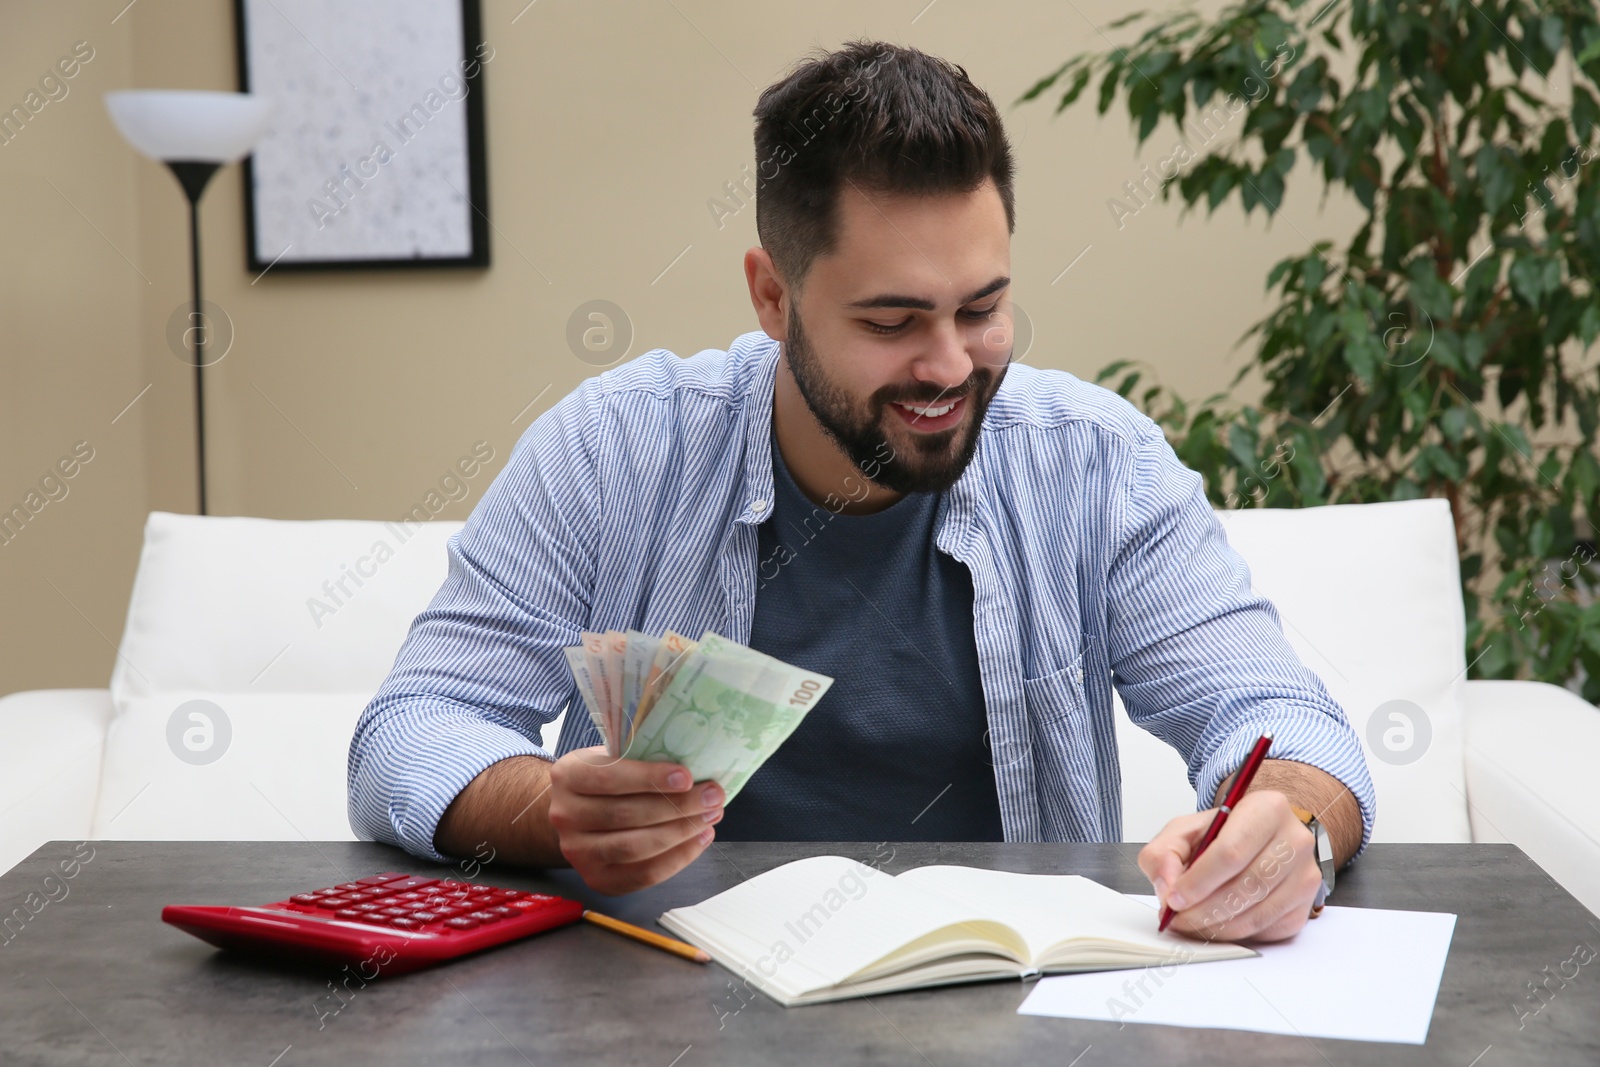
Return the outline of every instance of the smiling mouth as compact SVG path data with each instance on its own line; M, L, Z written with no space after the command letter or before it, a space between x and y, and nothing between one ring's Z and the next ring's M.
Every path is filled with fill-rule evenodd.
M967 398L964 395L931 403L915 404L904 402L891 402L890 407L894 408L910 428L921 432L930 433L942 431L956 424L963 417Z
M946 414L955 407L957 401L951 401L937 406L920 406L905 404L899 405L918 416L935 418Z

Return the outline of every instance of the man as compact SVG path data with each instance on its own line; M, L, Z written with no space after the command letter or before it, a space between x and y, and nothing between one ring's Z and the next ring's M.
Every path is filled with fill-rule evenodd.
M1212 812L1176 817L1139 857L1159 896L1179 911L1176 929L1209 937L1287 938L1304 924L1323 887L1310 820L1341 865L1367 842L1374 795L1359 744L1341 709L1287 646L1271 603L1250 593L1247 567L1228 546L1196 476L1180 464L1155 424L1115 394L1062 373L1011 364L1010 236L1014 227L1011 154L994 104L960 69L911 49L860 41L810 61L763 93L755 111L760 246L745 253L744 270L761 331L685 360L659 349L584 383L533 424L450 548L450 574L359 723L350 752L351 819L358 831L436 859L488 845L512 862L572 866L599 892L623 893L665 880L723 839L904 840L1119 840L1120 786L1110 700L1114 681L1133 720L1182 752L1200 797L1212 802L1262 731L1274 732L1272 756L1208 853L1184 870ZM582 711L569 714L554 753L539 745L539 731L576 697L562 651L586 630L672 628L695 637L705 628L836 679L832 689L726 811L722 790L674 765L607 759Z

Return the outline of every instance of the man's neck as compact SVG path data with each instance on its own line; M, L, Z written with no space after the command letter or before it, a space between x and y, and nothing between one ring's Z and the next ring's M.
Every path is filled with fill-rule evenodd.
M816 419L799 388L784 356L780 356L776 376L773 409L773 420L776 440L784 462L797 486L814 503L841 514L867 514L883 510L898 501L903 494L891 491L866 478Z

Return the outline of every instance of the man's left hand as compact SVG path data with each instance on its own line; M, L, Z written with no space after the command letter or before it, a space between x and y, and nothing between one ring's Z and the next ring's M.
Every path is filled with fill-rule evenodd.
M1151 881L1163 905L1171 905L1177 914L1170 928L1204 940L1234 941L1244 939L1275 941L1293 936L1305 924L1322 881L1312 833L1293 812L1285 794L1269 788L1249 792L1234 808L1219 834L1192 865L1185 868L1215 815L1216 808L1173 819L1140 851L1138 865Z

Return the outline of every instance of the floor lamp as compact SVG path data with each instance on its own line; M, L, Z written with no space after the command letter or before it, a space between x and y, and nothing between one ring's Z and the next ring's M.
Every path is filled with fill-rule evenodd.
M267 99L243 93L175 90L126 90L105 93L105 102L112 121L123 137L143 155L168 165L189 201L192 296L191 328L186 332L193 340L199 514L207 515L205 426L203 376L207 338L201 302L200 246L198 203L210 179L219 168L245 157L262 134L271 109Z

